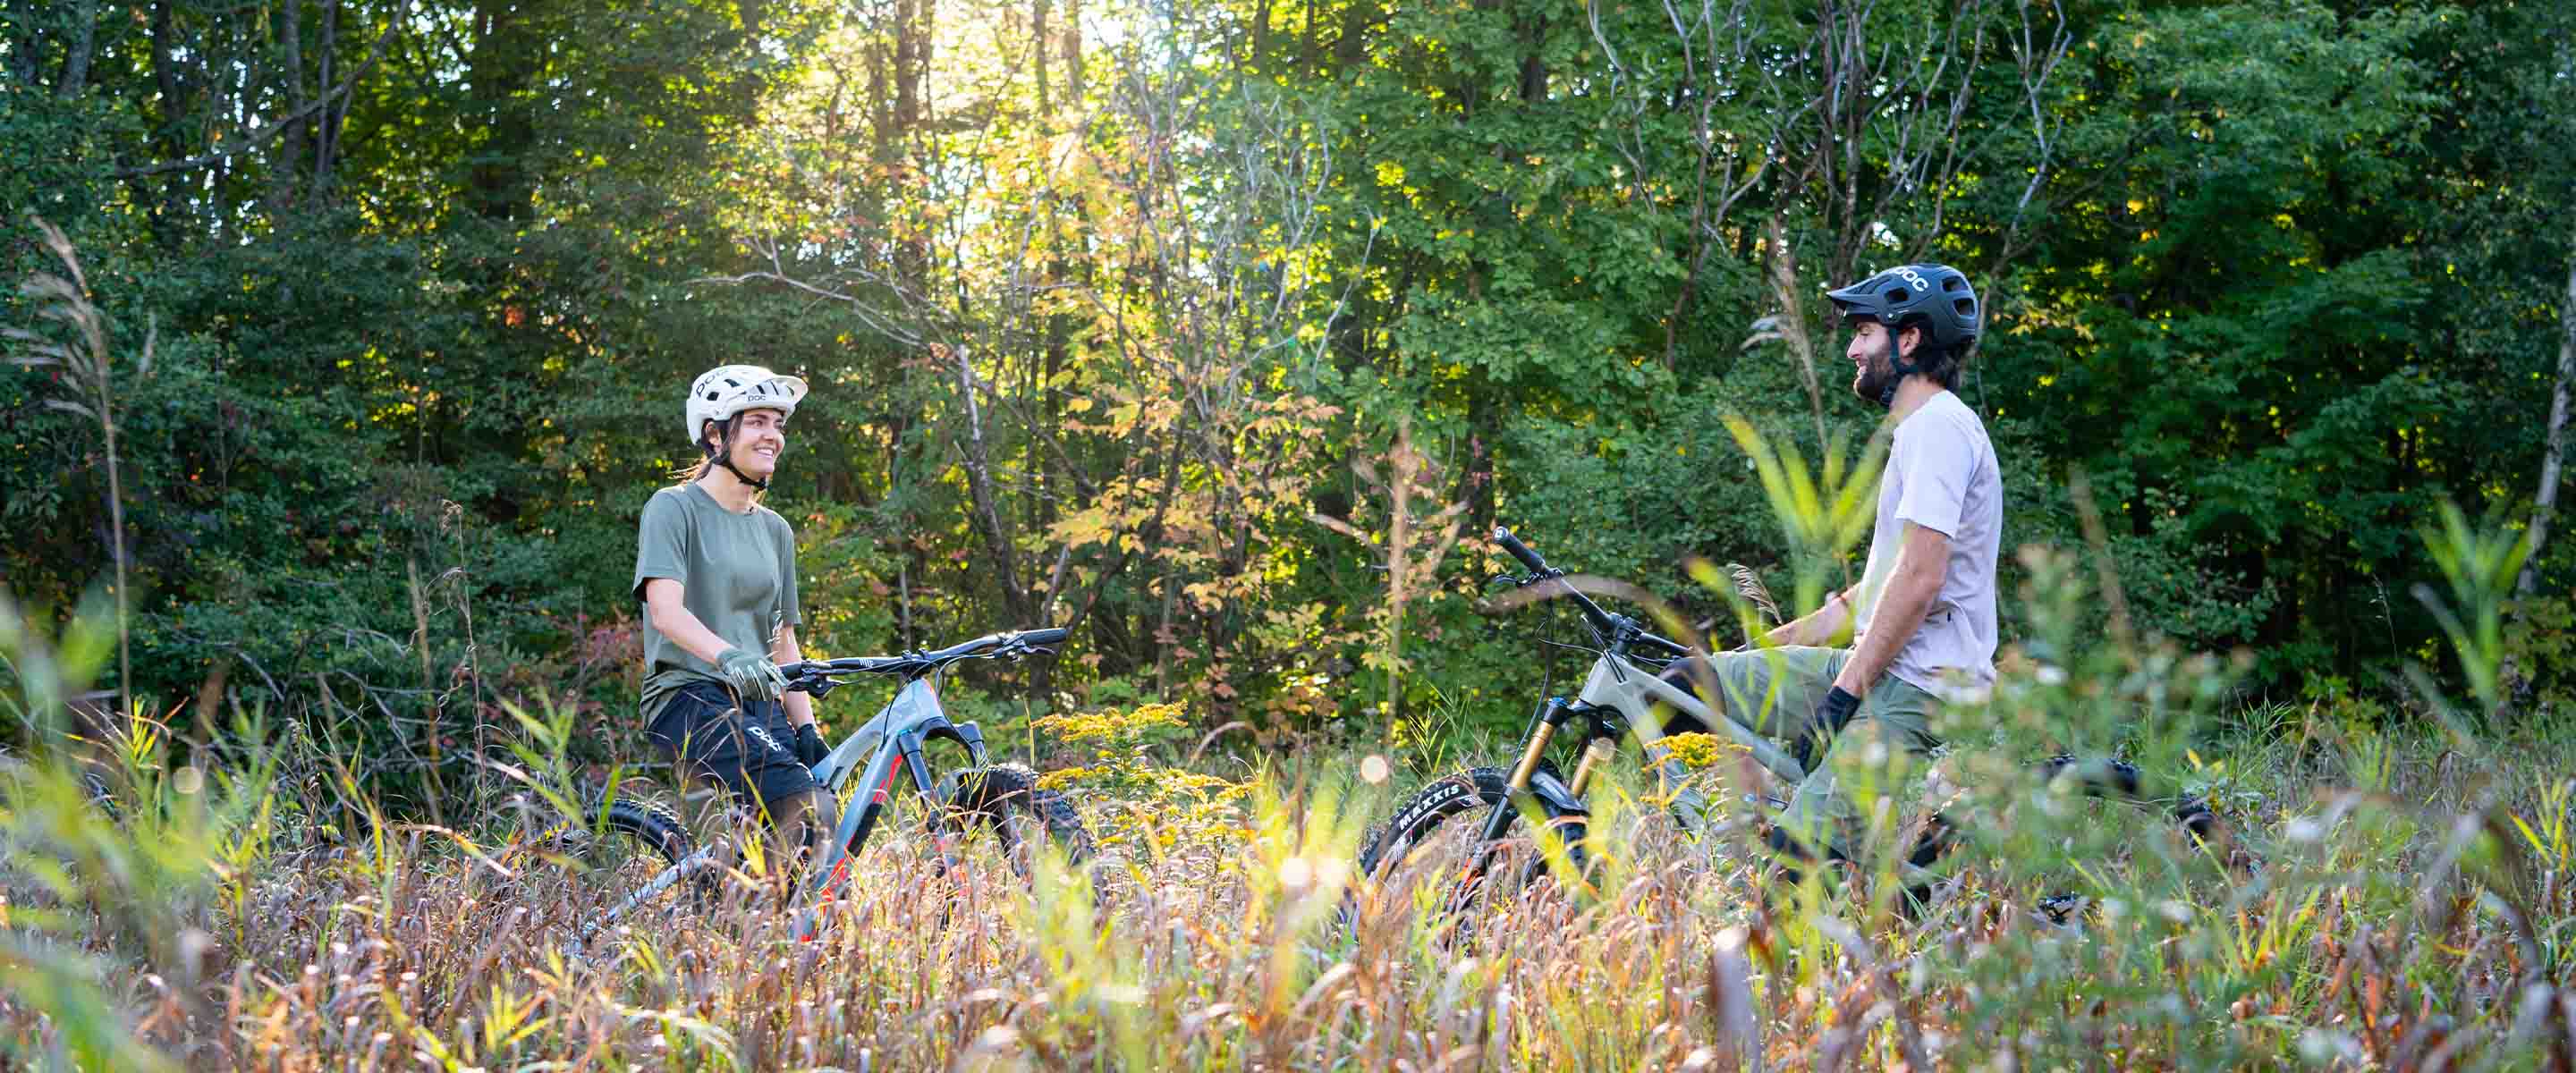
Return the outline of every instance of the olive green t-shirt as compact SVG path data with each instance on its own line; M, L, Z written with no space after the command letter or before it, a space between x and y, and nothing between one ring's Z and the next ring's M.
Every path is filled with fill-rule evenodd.
M642 512L632 596L641 603L646 580L667 577L683 585L683 606L728 644L755 653L768 653L777 629L801 625L794 561L794 535L788 523L774 511L756 504L749 513L730 512L694 482L656 491ZM648 725L672 692L696 681L723 681L717 668L664 636L646 617L642 630L645 662L641 707Z

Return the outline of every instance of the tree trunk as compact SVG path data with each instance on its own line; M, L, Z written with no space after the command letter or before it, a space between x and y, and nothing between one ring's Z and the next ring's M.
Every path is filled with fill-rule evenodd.
M1049 37L1050 0L1033 0L1031 38L1033 46L1035 69L1035 87L1039 114L1043 116L1051 112Z
M10 0L4 9L11 14L10 25L27 28L23 34L11 34L6 39L8 46L7 64L9 74L22 85L36 85L38 78L38 67L36 62L35 35L31 19L18 13L26 7L21 0Z
M2568 285L2561 312L2560 354L2546 433L2540 483L2528 535L2530 551L2516 586L2517 596L2529 597L2537 586L2540 565L2561 478L2561 464L2568 414L2571 379L2576 381L2576 249L2571 249Z
M69 41L61 78L54 90L57 100L68 101L80 95L85 89L87 73L93 53L97 19L97 0L81 0L74 13L76 23Z
M991 569L997 573L1003 603L1015 624L1028 619L1027 592L1021 587L1016 568L1015 553L990 476L988 452L976 393L978 387L966 349L957 348L961 389L967 407L969 440L966 445L968 484L978 528L982 528Z
M880 137L881 142L895 142L918 127L923 118L921 84L927 74L932 57L932 38L935 32L935 0L898 0L892 66L896 93L892 121L894 138Z
M1070 108L1079 109L1086 93L1086 87L1083 68L1083 37L1080 22L1082 8L1080 0L1064 0L1061 28L1058 35L1061 50L1060 59L1064 68L1064 83Z
M309 119L301 114L311 102L307 95L304 76L301 16L302 0L287 0L282 6L282 20L279 31L285 62L285 86L295 119L289 120L280 142L279 166L272 167L270 175L272 203L280 207L292 204L297 177L309 138Z
M339 0L325 0L319 52L317 84L321 93L326 95L318 116L310 121L314 148L313 187L318 192L329 181L338 129L337 116L346 114L347 102L344 98L335 106L327 95L333 92L335 73L333 63L336 54Z

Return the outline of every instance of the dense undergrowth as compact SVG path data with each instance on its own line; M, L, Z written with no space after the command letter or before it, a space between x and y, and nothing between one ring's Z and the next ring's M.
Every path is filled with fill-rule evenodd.
M2505 733L2415 730L2341 697L2246 711L2218 662L2108 646L2080 657L2018 658L1985 706L1958 712L1944 772L1965 786L1951 808L1980 819L1948 890L1920 917L1900 915L1883 875L1780 886L1734 823L1693 841L1655 806L1659 790L1629 775L1596 795L1592 872L1493 891L1462 921L1419 878L1457 865L1455 840L1382 884L1361 885L1349 866L1364 824L1425 773L1373 754L1284 750L1246 759L1174 735L1170 709L1122 707L1041 727L1106 854L1080 869L1049 862L1032 886L993 866L932 875L925 841L899 823L867 849L860 878L817 942L790 942L771 881L739 874L721 903L676 919L640 921L587 961L566 954L577 863L530 850L528 832L599 788L560 756L570 716L539 713L441 819L389 813L311 737L207 701L8 764L1 815L0 1042L18 1061L100 1068L979 1068L1216 1069L2090 1067L2564 1068L2576 1022L2567 969L2576 868L2576 728L2555 717ZM2199 848L2151 809L2085 798L2036 780L2022 761L2061 748L2116 750L2212 799L2234 827L2228 842ZM106 649L94 636L51 648L12 624L17 714L31 720ZM1719 801L1750 787L1724 748L1694 750ZM2033 593L2038 620L2083 606L2071 575L2060 598ZM2063 893L2085 900L2062 924L2037 906ZM2035 561L2035 577L2070 574L2073 563ZM661 793L640 770L626 792Z

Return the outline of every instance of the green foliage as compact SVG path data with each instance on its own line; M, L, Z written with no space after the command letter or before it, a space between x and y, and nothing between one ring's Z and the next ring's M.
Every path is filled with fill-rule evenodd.
M2424 541L2449 588L2447 595L2421 585L2415 592L2441 623L2483 714L2495 712L2504 699L2499 679L2506 654L2503 636L2504 602L2530 551L2527 538L2496 526L2473 526L2456 506L2444 503L2441 512L2442 527L2425 531Z
M21 748L0 755L0 886L10 893L0 905L0 965L9 969L0 1004L45 1017L48 1031L0 1036L0 1050L22 1061L73 1063L85 1068L176 1069L167 1053L144 1043L109 981L136 964L164 967L153 986L192 1017L210 1014L200 989L220 975L223 946L242 947L241 932L219 936L208 930L215 912L244 910L256 873L280 831L305 817L304 805L280 798L279 759L258 719L244 716L227 729L236 747L179 759L168 727L140 714L121 720L91 706L79 725L68 702L102 670L113 641L112 615L96 607L73 621L59 640L31 628L0 598L0 663L9 671L0 701L35 731Z
M1995 434L2014 541L2074 549L2084 528L2068 478L2087 476L2137 630L2194 649L2255 651L2257 688L2288 696L2320 674L2380 693L2445 630L2407 591L2441 573L2411 539L2444 497L2513 518L2528 510L2576 193L2564 4L2147 4L1667 11L1661 4L1304 5L921 5L543 0L498 20L481 4L298 1L285 7L21 5L0 18L0 156L0 264L12 281L45 267L27 213L68 228L119 356L157 335L153 375L118 385L136 693L183 697L207 682L296 712L398 779L467 766L448 746L540 691L604 714L630 705L632 512L689 457L672 424L676 386L717 361L760 360L815 382L772 503L800 529L812 651L878 651L1044 620L1076 629L1072 658L1026 679L1035 690L1187 701L1196 726L1245 722L1262 741L1404 737L1405 757L1518 724L1532 696L1536 616L1506 624L1476 614L1473 584L1502 565L1473 539L1499 521L1527 531L1569 564L1641 585L1700 622L1725 609L1680 564L1741 561L1794 593L1806 554L1758 518L1766 498L1718 415L1808 459L1866 441L1879 415L1840 389L1839 339L1815 291L1885 263L1936 257L1966 269L1988 299L1988 335L1959 390ZM69 609L113 570L97 429L43 405L65 391L42 370L0 372L1 577L34 607ZM1395 593L1384 465L1401 427L1419 455L1411 501L1467 539ZM1946 72L1848 112L1827 24ZM37 304L12 293L0 325L36 324ZM2007 636L2035 636L2029 612L2006 601Z
M2563 597L2532 597L2515 601L2507 607L2508 619L2502 639L2505 664L2517 678L2503 684L2520 700L2526 698L2542 712L2555 714L2576 711L2576 602Z

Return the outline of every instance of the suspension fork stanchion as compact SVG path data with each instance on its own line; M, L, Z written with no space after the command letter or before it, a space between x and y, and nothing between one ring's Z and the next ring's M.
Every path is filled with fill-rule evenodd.
M903 735L896 740L901 765L910 772L912 784L926 806L934 848L942 870L954 865L953 852L955 839L941 811L950 804L939 799L939 792L923 753L923 738L918 735ZM979 734L970 744L970 752L980 752L981 742Z
M1588 728L1587 736L1576 768L1568 784L1569 791L1578 802L1584 799L1591 780L1601 767L1615 758L1618 729L1604 722L1597 711Z
M1528 795L1531 779L1556 731L1569 717L1570 705L1561 697L1549 699L1537 715L1522 756L1508 778L1505 798L1492 809L1481 838L1482 842L1490 843L1501 838L1516 814L1519 801ZM1479 873L1483 863L1480 857Z
M1568 718L1569 705L1561 696L1549 699L1538 714L1522 755L1510 774L1509 785L1513 791L1525 791L1555 732Z
M923 741L919 735L898 736L897 742L902 764L911 774L913 783L918 792L927 800L936 800L936 789L922 751Z

